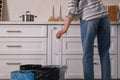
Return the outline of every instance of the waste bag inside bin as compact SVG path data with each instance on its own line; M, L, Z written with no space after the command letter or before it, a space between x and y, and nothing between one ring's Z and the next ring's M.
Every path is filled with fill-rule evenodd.
M42 67L41 69L35 72L35 80L59 80L59 69L55 67Z
M10 80L34 80L34 73L32 71L28 70L19 70L17 71L13 71L12 70L11 75L10 79L11 78Z
M42 66L41 69L35 72L35 80L64 80L65 70L66 72L67 66L51 65L45 65L47 66Z
M38 64L26 64L24 65L20 65L20 70L39 70L40 69L42 65Z

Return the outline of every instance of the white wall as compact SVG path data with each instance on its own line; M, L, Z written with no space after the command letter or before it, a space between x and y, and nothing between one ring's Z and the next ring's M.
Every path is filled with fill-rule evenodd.
M103 0L104 4L107 5L107 4L110 5L118 5L120 1L120 0Z
M52 16L52 8L53 4L55 8L54 7L55 11L55 16L57 17L59 14L60 4L62 7L62 15L64 19L67 7L67 0L5 0L4 4L5 3L6 4L4 14L5 12L4 17L8 16L6 17L10 17L8 18L3 19L6 20L15 21L19 21L23 20L18 16L24 15L22 14L26 14L24 13L29 10L30 11L32 11L30 12L38 17L34 20L37 21L47 21L50 16Z
M62 8L62 17L65 18L65 15L67 7L68 0L4 0L4 5L5 3L4 8L4 20L7 21L7 20L12 21L22 21L22 19L18 16L24 15L27 10L32 11L30 12L38 17L34 20L37 22L44 21L48 21L48 19L52 14L52 7L54 4L55 10L55 16L56 18L59 14L59 8L61 4ZM118 4L120 1L120 0L103 0L104 4L111 4L111 5L115 4L119 5Z

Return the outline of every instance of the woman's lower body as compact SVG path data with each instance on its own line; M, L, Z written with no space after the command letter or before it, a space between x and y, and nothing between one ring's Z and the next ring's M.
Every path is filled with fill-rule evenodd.
M81 34L82 43L83 51L83 64L84 76L84 80L94 80L94 67L93 63L94 49L94 42L96 35L97 37L98 47L99 57L100 55L101 68L102 80L111 80L111 69L110 58L109 54L110 42L110 22L108 16L106 16L102 18L98 18L86 21L84 20L80 20Z

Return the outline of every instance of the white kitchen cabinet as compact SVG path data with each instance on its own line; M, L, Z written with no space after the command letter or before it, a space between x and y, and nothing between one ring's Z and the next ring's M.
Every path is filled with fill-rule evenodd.
M118 26L118 77L120 80L120 26Z
M117 38L118 34L118 26L116 25L112 25L111 23L111 37Z
M73 55L82 54L82 48L81 39L79 38L63 38L62 44L63 42L62 47L62 49L63 53L61 54L66 54L71 55L69 54Z
M63 27L63 23L55 24L36 24L30 23L32 24L23 23L25 24L0 24L0 64L4 66L0 68L0 79L9 79L10 77L10 72L16 70L18 70L20 65L25 64L38 64L47 65L45 64L52 65L67 65L68 67L65 76L68 79L83 79L82 57L83 55L81 40L81 36L80 25L78 24L71 24L67 32L59 39L56 38L56 32L62 28ZM111 25L111 43L110 52L111 62L112 74L112 78L117 79L120 75L120 54L118 54L120 49L120 31L119 27L116 26L118 25ZM96 38L94 45L94 64L95 74L95 78L101 78L100 62L99 60L98 49L97 40Z
M76 79L83 79L84 75L83 74L83 70L82 59L82 55L63 55L62 58L62 63L63 65L67 65L68 67L67 71L66 72L66 78L70 78L69 79L71 78L74 79L78 78ZM101 69L100 60L98 55L95 55L94 58L94 63L93 61L94 66L94 70L95 78L97 79L101 79ZM116 64L117 60L117 57L116 59L117 55L113 55L109 57L112 57L110 58L111 62L111 70L112 78L115 78L116 80L117 76L117 62Z
M0 67L0 79L10 79L10 74L12 71L19 70L20 66L20 65L29 64L41 64L46 65L46 56L44 55L1 55L0 58L0 65L1 63L2 67Z
M49 25L48 28L48 64L59 65L61 65L61 56L62 58L61 54L62 56L61 50L62 45L61 47L62 44L61 41L63 39L57 39L56 36L56 32L62 28L62 25Z
M83 78L83 74L80 73L84 73L82 71L82 55L79 54L82 54L82 49L81 45L80 38L63 38L63 41L62 44L63 42L62 51L63 49L62 53L63 51L62 60L63 60L62 63L63 65L67 65L68 67L67 73L66 74L67 78ZM117 56L116 51L117 46L115 43L114 48L115 50L112 50L115 51L115 52L113 56L112 53L113 55L111 48L110 49L111 62L112 70L112 78L115 78L116 80L117 76L117 62L116 64L117 60ZM96 56L95 54L94 60L95 59L94 63L95 73L95 78L99 78L97 79L101 78L101 73L100 66L99 57L98 57L99 55ZM95 51L97 52L96 54L99 52ZM114 42L113 40L112 42ZM96 46L95 48L97 48Z
M110 50L109 48L110 55L115 55L113 54L117 55L117 44L118 46L117 42L117 38L115 38L111 37L111 41ZM94 43L94 54L98 54L98 47L97 40L95 40Z
M67 38L68 36L70 38L71 37L72 38L77 37L81 37L80 26L81 25L73 25L71 24L68 30L68 31L62 36Z
M45 38L0 38L0 54L46 54L46 50L47 44L45 43L47 43Z
M0 54L46 54L46 51L47 43L45 38L0 38Z
M76 79L82 79L83 77L83 73L82 60L82 55L62 55L62 63L63 65L67 65L68 67L67 71L66 72L66 78L70 78L69 79L71 78L74 79L78 78Z
M1 24L0 27L0 65L1 63L2 67L0 67L0 79L10 79L10 75L11 71L19 70L19 66L23 64L39 64L46 65L47 63L47 25L40 25L24 24L9 24L11 25L5 24Z
M26 37L33 37L31 38L36 37L46 37L47 35L47 26L45 25L28 25L30 24L26 25L21 25L23 24L19 25L21 24L17 25L18 24L13 25L9 25L5 24L7 25L0 25L0 37L17 37L15 38L19 37L17 38L22 37L28 38Z
M67 38L68 36L70 38L71 37L72 38L77 37L81 37L81 32L80 25L77 25L73 24L75 25L71 24L68 30L68 31L62 36ZM118 34L117 32L118 28L117 25L111 25L111 37L113 37L117 38Z
M73 55L78 54L83 54L82 51L83 53L82 48L81 38L63 38L63 42L61 43L63 43L62 47L63 53L61 54L70 54L68 55L73 54L75 54ZM111 38L111 45L110 50L110 54L117 54L117 38ZM97 40L95 40L94 47L94 54L98 54L98 49Z
M83 78L82 65L82 54L83 56L82 46L79 25L71 25L67 33L63 36L62 43L62 61L63 59L62 63L63 65L67 65L68 67L67 73L66 74L66 78ZM111 59L112 73L112 78L117 79L117 63L116 65L117 59L117 43L118 45L117 40L117 26L113 25L111 27L111 40L110 55ZM99 78L97 79L101 78L100 62L98 61L100 61L98 55L99 57L98 52L98 48L97 39L95 39L94 46L94 55L95 53L94 61L95 77L95 78ZM72 31L73 29L73 33Z

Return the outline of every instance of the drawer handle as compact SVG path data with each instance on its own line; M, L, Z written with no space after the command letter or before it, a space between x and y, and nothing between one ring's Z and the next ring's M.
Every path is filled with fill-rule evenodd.
M19 48L23 47L20 45L7 45L8 48L13 48L14 47Z
M13 31L15 30L7 30L8 33L21 33L22 31L17 30Z
M93 46L97 48L99 46L95 45Z
M21 63L5 63L8 65L21 65Z
M99 65L100 64L96 62L92 63L95 65Z
M56 27L52 28L56 30L58 28Z

